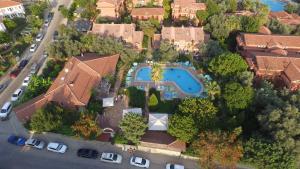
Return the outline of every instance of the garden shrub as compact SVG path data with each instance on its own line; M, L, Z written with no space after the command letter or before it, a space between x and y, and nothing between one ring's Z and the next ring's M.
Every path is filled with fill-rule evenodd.
M155 94L152 94L149 99L149 106L152 107L156 107L158 104L158 100Z
M132 86L132 87L127 88L127 93L126 93L129 98L129 105L133 107L135 107L144 108L145 104L145 91L137 89L137 88Z

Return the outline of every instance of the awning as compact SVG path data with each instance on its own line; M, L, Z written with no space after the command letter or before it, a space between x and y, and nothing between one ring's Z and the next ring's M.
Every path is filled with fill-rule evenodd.
M149 114L149 118L148 127L149 130L162 131L166 131L168 127L168 114L163 114L155 113L151 113L153 114Z

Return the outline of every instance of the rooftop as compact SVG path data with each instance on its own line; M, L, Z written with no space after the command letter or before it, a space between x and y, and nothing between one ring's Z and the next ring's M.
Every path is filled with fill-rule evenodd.
M162 39L164 39L178 41L194 41L196 42L200 41L204 41L205 35L203 29L203 27L163 27L161 32L162 36Z
M7 0L1 0L0 3L0 8L4 8L14 6L21 5L21 3L15 1Z
M196 0L174 0L172 6L172 8L177 7L188 8L198 10L206 10L206 6L205 3L197 3Z
M269 16L272 18L276 19L280 22L284 24L291 25L299 25L300 23L300 17L299 15L294 13L295 14L290 14L284 11L279 11L281 12L270 12Z
M133 16L147 16L160 15L164 15L164 9L162 8L133 8L131 14Z

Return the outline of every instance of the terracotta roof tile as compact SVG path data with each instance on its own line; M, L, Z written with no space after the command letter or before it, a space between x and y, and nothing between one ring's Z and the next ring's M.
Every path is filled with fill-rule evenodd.
M125 41L129 43L133 43L134 45L138 44L142 44L143 36L144 35L142 31L135 31L136 26L134 25L136 24L96 24L94 23L91 31L90 32L90 33L103 35L104 36L112 36L117 38L121 38L125 40Z
M20 5L21 3L15 1L7 0L1 0L0 3L0 8L4 8L14 6Z
M174 0L173 5L172 3L173 8L175 6L177 7L188 8L196 10L206 10L206 6L205 3L197 3L196 0Z
M163 27L161 32L162 36L162 39L166 39L172 41L172 40L177 41L196 41L194 42L204 41L204 39L205 35L202 27Z
M164 15L164 9L162 8L133 8L131 14L133 17L136 16L155 16L162 15L160 16Z
M291 82L300 81L300 68L296 66L292 61L286 68L284 71L285 74Z
M69 60L54 82L48 90L45 96L49 98L49 100L60 102L66 102L66 105L71 104L71 106L75 105L82 106L86 105L88 103L91 93L92 88L99 83L102 77L106 75L114 72L119 56L119 55L106 56L102 57L96 54L85 54L82 56L74 57Z
M282 12L270 12L269 17L276 19L280 22L284 24L293 25L299 25L300 23L300 16L294 13L295 14L290 14L284 11L280 11Z
M248 47L268 46L269 43L280 45L284 48L287 49L293 49L300 50L300 36L293 36L275 35L266 35L258 34L242 33L240 37L238 37L238 40L241 46L242 45Z

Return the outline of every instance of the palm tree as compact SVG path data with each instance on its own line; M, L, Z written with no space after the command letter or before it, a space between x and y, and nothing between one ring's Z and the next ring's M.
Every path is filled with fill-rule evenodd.
M151 79L156 83L162 80L163 78L163 70L161 66L162 65L157 64L153 64L152 66Z
M205 88L206 86L208 96L213 100L214 100L216 96L220 95L221 91L220 87L216 81L214 81L206 83Z

